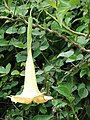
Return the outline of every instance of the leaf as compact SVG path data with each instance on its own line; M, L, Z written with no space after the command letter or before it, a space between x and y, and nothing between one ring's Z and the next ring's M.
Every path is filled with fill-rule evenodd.
M53 0L49 0L48 3L48 5L49 3L51 7L52 5L52 7L57 9L56 3L57 2Z
M40 31L38 30L40 29L36 28L32 31L32 35L41 36L43 36L45 33L45 31Z
M3 89L3 90L7 90L11 89L11 85L6 85Z
M76 60L82 60L83 58L83 54L79 54L79 56L78 54Z
M0 58L4 58L4 55L2 54L0 54Z
M21 117L16 117L15 120L25 120Z
M11 75L19 75L20 74L18 70L13 70L11 73Z
M56 99L52 101L52 105L54 105L55 107L59 106L57 107L62 108L66 106L67 104L67 103L59 99Z
M25 6L27 5L20 5L22 6L18 6L16 10L16 14L19 14L21 16L25 16L28 11L27 9L29 9Z
M67 12L71 7L70 3L65 1L61 1L57 9L56 15L60 25L62 28L63 19L65 15Z
M2 29L0 29L0 39L4 39L4 30Z
M37 115L31 120L51 120L52 117L53 119L53 115Z
M74 51L72 50L68 50L70 51L60 53L57 57L57 58L60 57L67 57L67 58L74 54Z
M66 60L66 64L67 63L75 61L74 59L69 58Z
M47 72L51 70L51 69L55 66L49 65L45 67L44 71Z
M17 34L18 32L18 34L22 34L26 32L26 27L25 26L21 26L18 30Z
M77 55L73 54L75 55L71 55L66 61L66 63L73 62L73 61L82 60L83 59L83 55L81 54Z
M8 0L8 6L10 6L12 4L13 0Z
M0 66L0 72L1 74L6 73L6 69L2 66Z
M9 45L9 41L1 40L0 41L0 46L8 46Z
M13 81L11 85L11 88L17 85L18 83L18 81Z
M90 71L89 69L87 73L88 77L90 77Z
M45 105L41 105L43 106L40 106L39 111L40 109L40 112L44 114L47 113L47 109Z
M33 54L33 58L34 58L38 57L41 53L40 49L36 49Z
M22 51L20 52L16 55L15 55L17 62L19 62L26 61L27 55L26 56L26 51Z
M9 43L9 45L12 45L18 48L22 48L25 49L26 47L25 43L24 45L23 42L20 41L14 38L13 37Z
M23 70L20 74L20 76L25 76L25 70Z
M84 45L87 43L86 38L82 36L79 36L77 42L81 45L83 46Z
M87 69L82 69L80 72L80 78L82 78L86 73L87 75Z
M80 0L70 0L70 5L73 6L80 5Z
M38 70L36 73L36 75L40 75L45 71L41 70Z
M54 87L54 89L58 91L61 95L65 96L67 100L72 101L74 100L74 97L72 95L72 85L65 83L59 83L61 84L57 87Z
M90 105L86 106L86 112L89 118L90 118Z
M85 87L85 85L86 84L82 83L78 86L78 94L80 97L82 99L88 96L88 91Z
M37 83L41 83L45 78L42 76L38 77L37 78Z
M17 28L14 27L16 26L11 26L13 27L9 27L6 31L7 34L12 34L17 33Z
M83 88L79 89L78 93L81 99L86 98L88 95L88 90L86 88Z
M11 68L11 64L9 62L6 67L6 74L8 74L9 73Z
M47 41L48 40L44 40L41 44L40 49L42 51L46 50L49 46L49 45Z

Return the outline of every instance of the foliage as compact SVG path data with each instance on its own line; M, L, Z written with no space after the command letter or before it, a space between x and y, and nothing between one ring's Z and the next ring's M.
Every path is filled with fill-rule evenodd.
M90 120L90 34L90 1L88 0L29 0L1 0L0 3L0 46L0 107L0 113L1 119L10 120ZM41 92L45 92L49 95L53 96L54 100L46 103L37 105L38 104L33 103L29 105L19 104L13 104L7 96L21 93L23 89L24 74L26 57L27 57L26 50L26 43L27 21L29 16L29 12L33 6L32 17L33 15L33 32L32 30L33 41L32 46L34 63L35 63L37 81Z

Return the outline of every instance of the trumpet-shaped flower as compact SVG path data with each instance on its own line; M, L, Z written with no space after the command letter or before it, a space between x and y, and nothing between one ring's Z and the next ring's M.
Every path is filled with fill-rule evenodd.
M36 104L47 102L48 100L52 100L54 98L50 96L45 96L44 93L41 93L38 88L36 78L34 64L32 56L31 46L32 40L32 34L31 36L32 32L32 19L31 14L30 12L30 16L28 20L28 24L27 35L27 52L28 52L26 64L25 71L25 76L24 87L23 91L20 95L10 96L8 97L12 99L10 100L16 103L18 102L21 103L28 104L32 102L32 101L38 103Z
M54 98L50 96L45 96L44 93L41 93L38 88L36 80L35 70L33 61L31 49L30 49L28 53L27 61L26 62L25 75L25 79L23 92L19 95L11 96L10 98L12 99L10 100L16 103L18 102L21 103L28 104L32 102L32 101L37 103L38 104L46 102L49 100L51 100Z

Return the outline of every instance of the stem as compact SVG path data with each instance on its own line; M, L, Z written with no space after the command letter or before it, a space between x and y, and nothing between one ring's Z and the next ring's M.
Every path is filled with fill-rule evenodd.
M74 108L71 102L70 105L70 106L72 110L75 117L75 120L79 120L78 116L77 115L75 112Z
M32 37L32 22L33 22L31 14L32 10L32 8L30 12L30 17L28 19L28 23L27 36L27 55L29 51L31 49Z
M10 10L6 2L6 0L3 0L4 4L7 10L8 8L9 12Z

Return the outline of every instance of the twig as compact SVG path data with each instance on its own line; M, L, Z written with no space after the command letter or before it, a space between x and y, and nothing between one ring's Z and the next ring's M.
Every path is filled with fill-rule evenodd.
M6 9L10 11L10 10L5 0L3 0L4 4L6 8Z
M74 31L75 30L72 30L68 27L63 24L62 27L69 31L70 32L77 35L86 37L88 35L83 33L82 33ZM89 36L90 38L90 35Z
M77 115L71 102L70 106L72 110L75 117L75 120L79 120L78 116Z
M74 31L75 30L72 30L63 24L62 23L62 27L69 31L70 32L74 34L86 37L88 34L86 34ZM61 28L59 21L52 15L46 11L45 10L46 14L47 14L56 21L59 25ZM90 36L90 35L88 36L89 38Z

